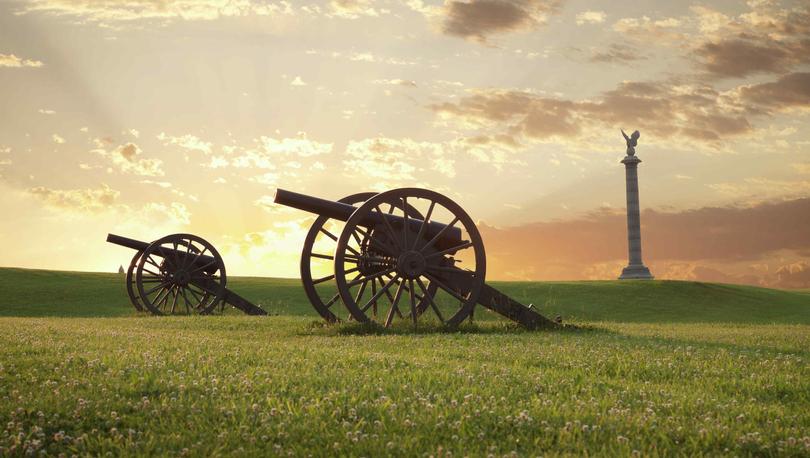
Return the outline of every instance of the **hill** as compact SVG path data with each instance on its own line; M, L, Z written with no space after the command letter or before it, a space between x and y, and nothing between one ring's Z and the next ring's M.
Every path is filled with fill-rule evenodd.
M779 290L746 286L675 281L582 281L578 282L492 282L492 285L526 304L534 304L543 314L581 321L603 321L648 323L661 322L810 323L810 292ZM101 317L130 316L135 314L126 294L123 275L108 273L92 273L0 268L0 316L38 316ZM303 292L299 280L250 277L230 277L228 287L262 306L272 314L316 317ZM478 313L477 317L486 318L486 314Z

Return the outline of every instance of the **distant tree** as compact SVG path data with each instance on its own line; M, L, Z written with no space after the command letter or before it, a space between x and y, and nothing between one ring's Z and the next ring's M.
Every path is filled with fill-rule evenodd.
M124 270L122 265L119 265L118 273L121 274L125 274L125 270Z

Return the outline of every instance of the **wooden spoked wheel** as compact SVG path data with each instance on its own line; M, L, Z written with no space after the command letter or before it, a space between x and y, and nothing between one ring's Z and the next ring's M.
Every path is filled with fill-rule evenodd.
M190 234L171 234L155 241L144 250L138 263L135 281L139 297L144 307L156 315L210 314L222 301L225 293L226 277L224 262L214 246L200 237Z
M336 285L342 301L353 318L360 322L373 321L389 328L396 319L411 321L415 327L418 321L432 321L451 327L457 326L471 314L484 284L486 268L484 246L478 230L470 217L458 204L436 192L415 188L403 188L385 192L372 197L357 209L347 221L338 241L334 256ZM425 217L413 218L400 209L415 207ZM362 297L370 284L373 288L370 296ZM372 313L375 306L383 312L376 316ZM424 300L427 304L420 314L420 305ZM435 286L432 294L428 283Z
M131 303L138 312L142 312L146 311L138 294L137 286L135 283L135 273L142 253L139 251L133 256L126 273L126 283L127 293L131 301Z
M325 216L320 216L312 224L305 238L300 265L300 271L303 287L308 298L313 307L327 322L334 323L351 317L344 308L335 307L336 303L341 302L340 295L334 282L335 274L325 275L326 271L332 271L334 267L334 251L343 223ZM364 202L377 194L372 192L365 192L351 195L339 200L338 202L353 205ZM421 215L412 206L408 211L409 217L421 219ZM422 300L419 304L420 313L428 307L428 300ZM359 252L366 253L370 250L368 241ZM374 285L366 285L367 289L376 291L376 281ZM435 286L429 283L428 290L435 292ZM358 234L358 238L367 238L368 233ZM374 307L371 313L376 313L378 308ZM320 273L316 277L313 273Z

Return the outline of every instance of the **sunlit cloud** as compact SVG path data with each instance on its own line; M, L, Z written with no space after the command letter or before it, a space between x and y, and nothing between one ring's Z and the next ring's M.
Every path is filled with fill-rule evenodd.
M107 210L114 204L120 196L120 192L111 188L105 184L98 188L74 189L66 190L52 189L41 186L30 188L28 192L45 203L46 205L57 208L81 212L88 212L95 213Z
M207 155L211 154L212 150L212 143L204 141L195 135L187 134L180 136L171 136L161 132L157 137L160 140L166 145L173 145L178 146L188 151L194 151L201 152ZM138 135L133 135L137 138Z
M151 20L172 21L176 20L199 21L210 21L226 17L235 17L253 15L268 16L292 13L291 3L284 1L230 0L226 1L218 0L129 0L125 2L114 0L31 0L20 6L20 13L45 13L60 16L71 16L78 19L100 23L118 23L142 20Z
M114 168L124 173L143 176L162 176L165 174L162 168L162 161L159 159L140 157L143 153L140 147L133 143L126 143L112 150L108 150L103 148L94 149L93 152L109 160L112 164Z
M388 10L379 10L374 7L375 0L332 0L329 2L333 15L350 19L356 19L363 16L370 16L374 17L386 12Z
M4 54L0 53L0 67L13 68L33 67L34 68L42 67L44 65L41 61L30 59L24 59L17 56L13 54Z
M575 20L577 25L592 24L597 24L605 22L607 14L603 11L596 11L588 10L577 14Z

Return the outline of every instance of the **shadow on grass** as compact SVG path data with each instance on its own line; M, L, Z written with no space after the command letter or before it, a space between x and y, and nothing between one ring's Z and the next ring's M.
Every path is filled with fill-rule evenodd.
M530 330L514 323L493 321L469 323L468 322L456 327L450 327L435 323L421 323L416 327L406 323L397 323L388 329L374 322L359 323L355 322L344 322L332 324L322 321L312 321L307 326L307 334L312 335L335 336L374 336L397 335L473 334L488 335L508 335L546 333L613 333L613 331L588 325L580 325L566 324L560 328Z

